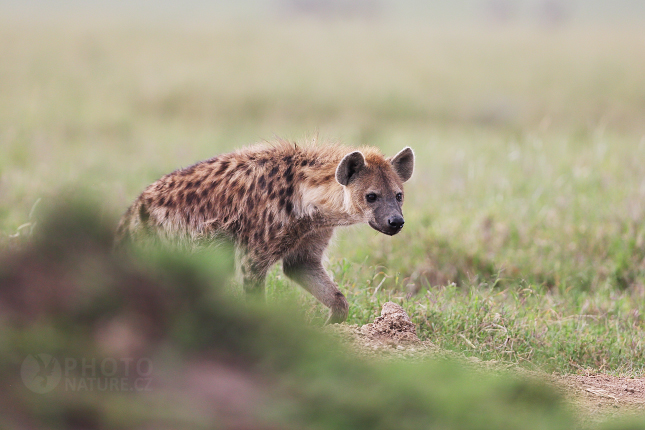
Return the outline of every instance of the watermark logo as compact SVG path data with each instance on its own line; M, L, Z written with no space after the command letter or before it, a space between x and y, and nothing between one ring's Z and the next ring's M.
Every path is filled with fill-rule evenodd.
M28 355L23 361L21 368L21 375L23 382L27 388L34 392L42 394L48 393L60 385L64 391L80 392L85 391L134 391L138 392L151 391L151 385L153 369L152 360L145 358L135 360L131 358L104 358L100 360L93 358L75 358L67 357L60 361L46 353Z
M21 368L21 375L23 382L27 388L34 392L42 394L49 392L55 388L59 384L62 377L62 369L60 364L57 359L48 354L42 353L28 355L23 361Z

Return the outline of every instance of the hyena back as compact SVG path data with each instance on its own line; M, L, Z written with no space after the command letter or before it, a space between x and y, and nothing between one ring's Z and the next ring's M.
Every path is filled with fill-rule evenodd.
M152 236L178 242L191 247L226 237L234 242L236 249L236 263L243 279L244 288L247 293L263 293L266 273L273 264L282 260L284 273L300 284L331 310L328 322L342 322L347 318L348 302L323 268L322 259L335 227L364 223L385 234L394 235L403 228L403 184L413 173L414 153L408 146L393 157L386 159L376 148L364 147L357 150L335 145L298 145L280 141L250 147L216 157L176 171L164 176L146 188L122 217L117 230L117 243Z

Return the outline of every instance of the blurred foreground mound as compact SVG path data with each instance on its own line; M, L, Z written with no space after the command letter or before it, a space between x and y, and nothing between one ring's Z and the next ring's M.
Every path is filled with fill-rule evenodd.
M20 251L2 254L0 265L0 428L104 429L111 428L144 429L292 429L303 428L330 429L567 429L573 426L568 414L562 410L560 399L548 388L537 383L476 374L447 362L378 364L362 362L307 324L296 313L241 303L224 290L233 264L227 248L187 256L169 251L112 253L112 226L102 225L95 210L81 204L65 204L46 219L36 234Z

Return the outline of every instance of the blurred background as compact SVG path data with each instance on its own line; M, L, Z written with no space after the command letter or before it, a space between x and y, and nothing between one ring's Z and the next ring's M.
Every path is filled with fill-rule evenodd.
M122 208L144 185L165 172L216 153L273 136L295 139L316 135L353 144L375 144L391 152L408 143L420 151L421 162L417 181L458 192L475 175L479 184L523 180L476 171L493 160L526 155L512 148L534 138L609 145L592 139L615 132L630 140L630 148L642 147L644 102L643 56L645 5L638 1L496 0L441 2L369 0L288 0L221 2L124 1L98 2L4 0L0 5L1 37L0 147L2 151L1 226L8 231L21 225L39 194L66 181L86 180ZM560 155L546 164L559 164ZM534 153L528 161L536 169ZM443 197L432 206L444 204Z

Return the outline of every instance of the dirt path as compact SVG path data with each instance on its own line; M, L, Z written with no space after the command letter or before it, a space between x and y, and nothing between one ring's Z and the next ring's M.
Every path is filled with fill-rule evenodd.
M390 360L401 359L422 360L429 357L456 360L494 372L504 370L548 380L559 389L583 422L604 420L616 415L637 414L645 415L645 378L627 378L598 373L589 373L570 375L549 374L537 371L529 371L513 364L493 361L482 361L473 357L468 358L458 353L439 349L429 341L418 341L415 328L401 307L393 303L389 302L384 305L381 316L377 317L373 323L362 326L345 324L329 326L327 330L349 345L360 356L380 360Z
M601 420L617 414L621 415L634 413L645 414L645 378L625 378L602 374L589 374L587 375L548 375L554 384L562 388L565 396L576 409L580 411L581 415L591 420Z

